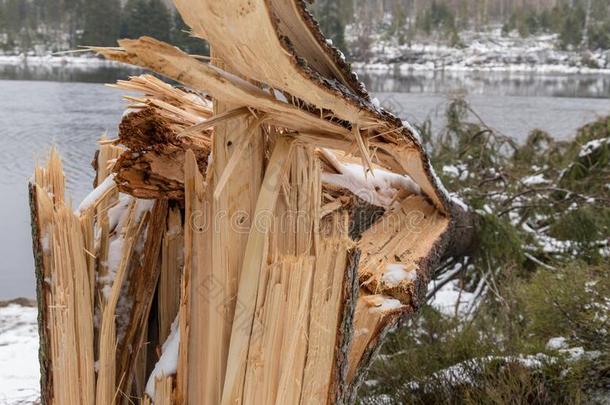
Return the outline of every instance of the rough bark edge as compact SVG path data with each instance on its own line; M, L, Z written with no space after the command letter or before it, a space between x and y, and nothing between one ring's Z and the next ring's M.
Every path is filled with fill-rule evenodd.
M455 202L452 202L450 214L450 223L448 229L449 232L441 259L445 259L451 257L462 256L471 252L474 247L478 244L478 239L476 231L480 224L480 216L474 212L469 210L464 206Z
M385 316L379 328L379 332L371 341L365 350L362 356L353 379L350 383L349 381L346 388L346 395L344 404L355 404L357 399L358 389L364 380L373 361L381 348L387 334L395 327L398 322L398 320L413 313L412 309L408 308L399 312L391 313Z
M48 351L50 347L48 334L45 325L47 325L47 307L45 289L43 255L43 251L40 239L40 227L38 217L36 185L31 182L28 185L31 225L32 245L35 267L37 303L38 314L37 319L39 338L39 347L38 354L40 370L40 379L41 401L41 405L48 405L52 404L52 377L50 361L50 356L48 356Z
M333 381L329 389L329 397L330 403L339 405L344 403L345 399L347 383L347 375L349 368L349 352L354 333L354 317L359 294L358 293L358 267L360 256L360 250L356 248L347 251L348 263L344 278L344 287L342 305L342 318L335 353L335 367L332 373L331 381Z
M293 0L296 5L300 15L305 22L313 36L321 48L325 50L327 54L340 69L339 69L352 90L359 96L364 98L368 101L370 101L370 96L363 83L359 80L357 75L352 71L351 66L344 58L343 52L330 44L322 32L319 24L311 13L307 7L307 2L304 0Z
M350 202L349 229L349 236L352 240L356 241L360 240L362 234L374 224L378 219L382 218L386 210L385 208L373 205L354 195L351 204Z
M279 18L274 12L269 0L264 0L272 24L280 44L290 56L294 65L305 79L317 84L322 90L333 93L342 98L348 103L368 112L376 118L387 123L389 127L395 127L398 134L402 135L404 139L410 141L419 152L425 174L436 193L446 212L450 213L452 204L448 195L435 174L429 158L420 141L419 136L413 127L404 125L402 120L382 108L376 108L367 97L355 93L335 80L330 80L322 76L310 67L306 60L298 55L289 39L280 33L279 26ZM307 9L304 0L290 0L295 2L302 15L309 15L304 20L309 31L319 42L323 40L324 44L321 48L326 51L328 57L334 60L339 54L339 50L335 47L328 44L318 25ZM338 63L337 66L345 77L351 77L353 73L350 66L346 63ZM359 81L360 85L365 86Z

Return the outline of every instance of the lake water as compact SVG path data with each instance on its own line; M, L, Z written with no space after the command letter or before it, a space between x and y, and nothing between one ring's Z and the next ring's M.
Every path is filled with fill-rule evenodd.
M34 283L27 190L27 181L32 173L35 160L42 158L52 145L56 145L64 159L69 191L76 205L91 188L93 173L90 165L98 138L104 132L115 136L124 106L120 92L103 86L100 82L110 82L127 76L130 71L121 69L79 70L54 67L0 66L0 128L2 132L2 145L0 152L0 258L0 300L23 296L34 297ZM407 76L360 74L361 78L380 101L403 118L419 123L430 116L438 129L442 124L442 114L448 95L466 90L468 99L479 114L489 125L521 141L535 127L545 129L558 138L570 137L579 126L602 115L610 114L610 76L562 76L550 77L468 73L447 75L435 74Z
M558 139L565 139L573 136L576 129L602 115L610 115L610 75L567 75L543 76L530 73L470 72L415 72L410 75L363 73L358 75L385 107L413 123L421 123L427 119L432 121L434 130L440 130L444 123L444 113L450 97L464 96L480 117L491 127L518 140L524 140L533 128L545 130Z

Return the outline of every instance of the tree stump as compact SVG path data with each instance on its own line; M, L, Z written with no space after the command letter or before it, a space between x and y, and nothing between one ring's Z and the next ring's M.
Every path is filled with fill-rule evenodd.
M94 162L96 187L74 213L64 198L63 175L58 157L53 153L46 168L38 168L30 188L40 316L43 404L145 403L166 404L342 404L355 402L357 388L388 330L423 305L431 273L443 255L461 253L472 239L472 217L451 199L436 177L415 130L372 100L341 54L326 40L301 0L176 0L176 5L195 37L207 40L213 50L210 64L150 37L120 40L118 48L91 48L107 58L143 67L182 85L177 88L147 74L117 83L116 88L142 93L127 98L132 102L120 125L118 140L103 140Z

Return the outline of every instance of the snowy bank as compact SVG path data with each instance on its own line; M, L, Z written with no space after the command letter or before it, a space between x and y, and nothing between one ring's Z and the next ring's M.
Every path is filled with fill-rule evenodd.
M96 57L89 54L85 55L68 54L62 55L54 55L50 54L44 55L27 55L23 54L17 55L4 55L0 54L0 66L4 65L13 66L44 66L49 67L86 68L117 67L125 68L131 66L125 64Z
M0 404L23 404L32 403L39 398L39 384L40 374L38 360L38 350L39 342L37 330L37 309L32 306L25 306L12 303L2 307L0 303Z
M516 32L503 36L501 28L497 27L483 32L475 32L467 31L460 33L461 42L460 46L451 46L440 41L425 41L399 45L394 38L388 40L381 36L374 41L367 58L358 60L352 65L360 71L381 73L399 70L401 74L423 71L444 71L453 72L474 71L555 74L610 74L610 50L580 51L560 50L557 45L558 35L548 34L521 38Z

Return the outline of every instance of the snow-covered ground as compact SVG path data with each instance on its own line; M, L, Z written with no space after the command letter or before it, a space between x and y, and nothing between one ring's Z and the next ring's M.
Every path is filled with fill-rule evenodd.
M38 364L38 354L37 309L33 307L28 307L15 304L11 304L0 308L0 405L28 404L36 401L39 396L39 380L40 376Z
M474 32L468 31L460 33L461 46L450 46L443 41L425 41L399 45L395 39L386 39L381 35L373 41L367 58L353 64L356 69L372 72L399 71L403 74L416 71L479 71L502 72L532 72L544 74L577 74L599 73L610 74L610 50L600 50L583 52L560 50L557 45L558 37L555 33L521 38L516 32L504 36L500 27L494 27L484 32ZM348 38L355 38L353 32Z
M459 284L459 280L454 280L447 283L432 296L429 304L434 308L444 315L450 317L455 316L464 317L470 315L476 307L477 303L477 292L474 293L466 291L460 288ZM434 289L435 281L433 281L429 287L430 290Z

